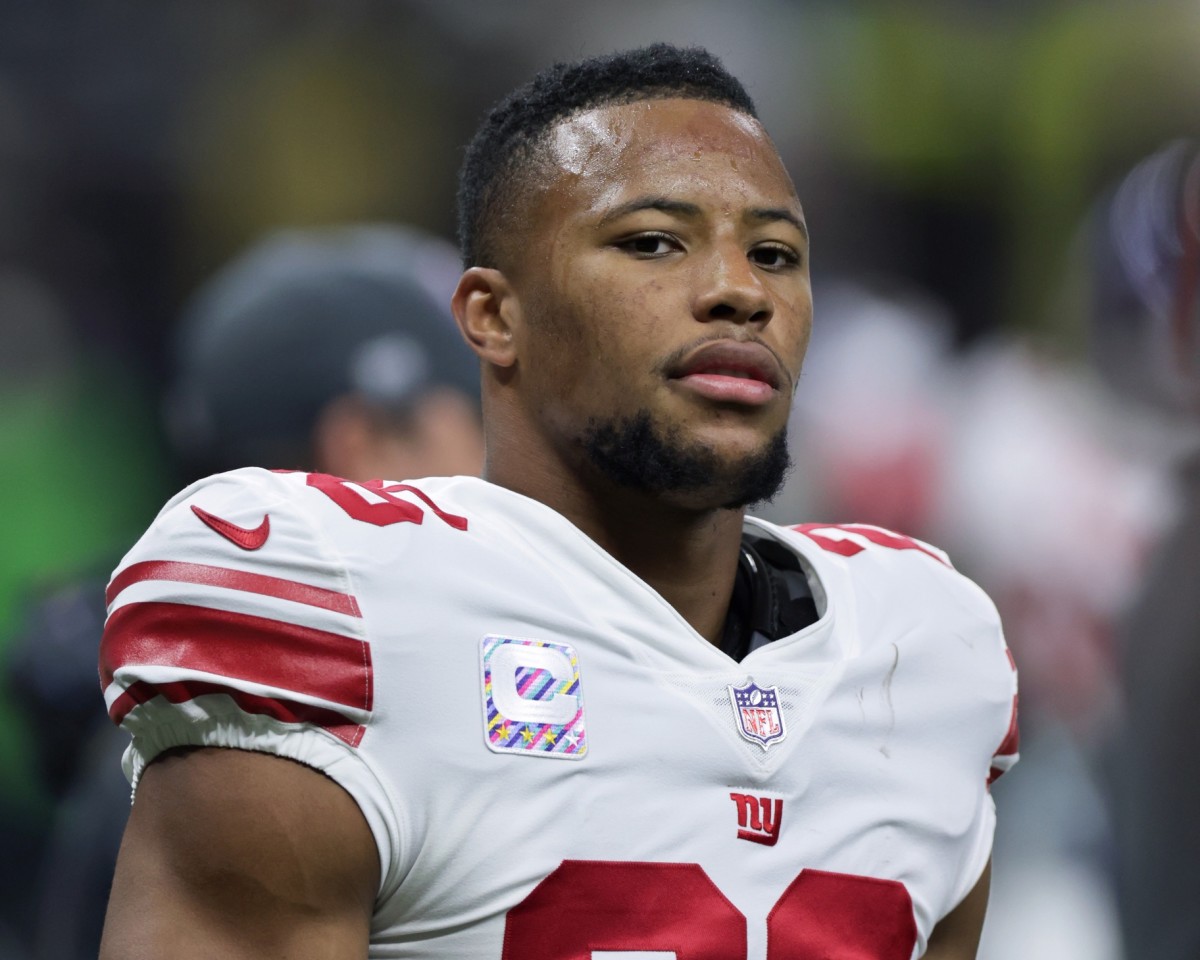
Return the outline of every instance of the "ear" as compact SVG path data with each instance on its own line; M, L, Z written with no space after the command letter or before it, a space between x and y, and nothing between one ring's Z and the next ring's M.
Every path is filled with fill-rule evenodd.
M471 348L486 362L501 367L512 367L517 359L514 338L514 325L520 323L520 306L510 283L501 271L491 268L471 267L464 272L452 297L451 307L460 330Z

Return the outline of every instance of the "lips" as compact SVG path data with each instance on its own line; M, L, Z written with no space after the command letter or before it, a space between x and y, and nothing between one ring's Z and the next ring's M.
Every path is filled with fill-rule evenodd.
M682 386L711 400L760 406L770 401L787 378L774 354L761 343L729 340L718 340L706 343L685 355L681 362L669 370L669 377Z

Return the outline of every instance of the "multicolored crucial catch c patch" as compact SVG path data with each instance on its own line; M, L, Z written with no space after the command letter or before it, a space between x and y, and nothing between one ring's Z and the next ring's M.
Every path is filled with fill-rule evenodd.
M481 664L485 722L485 743L493 751L580 761L586 755L588 744L585 726L578 657L571 645L492 635L487 635L481 642Z

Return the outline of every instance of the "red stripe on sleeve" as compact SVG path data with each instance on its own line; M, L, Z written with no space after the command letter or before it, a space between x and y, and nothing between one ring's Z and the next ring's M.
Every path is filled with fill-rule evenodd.
M1003 756L1012 755L1018 752L1020 739L1019 735L1018 712L1019 696L1014 694L1009 727L1003 740L995 752L995 756Z
M308 723L326 730L353 747L357 747L366 731L364 726L348 721L347 717L335 711L297 702L259 696L214 683L201 681L183 681L159 684L137 681L119 696L108 710L114 723L118 724L138 705L160 696L175 704L182 703L204 695L223 694L230 697L244 712L269 716L286 723Z
M101 641L100 658L101 680L107 686L118 668L133 665L177 666L272 686L366 710L371 709L373 680L369 644L351 637L265 618L186 604L148 602L125 605L110 616Z
M1011 766L1011 759L1018 754L1020 741L1018 715L1019 695L1014 695L1009 726L1006 735L993 756L993 760L1009 761L999 765L993 764L990 770L987 782L989 786Z
M126 587L139 582L161 580L215 586L284 599L356 617L362 617L354 596L281 578L210 565L178 561L144 561L131 565L120 572L109 585L106 591L106 603L110 604Z

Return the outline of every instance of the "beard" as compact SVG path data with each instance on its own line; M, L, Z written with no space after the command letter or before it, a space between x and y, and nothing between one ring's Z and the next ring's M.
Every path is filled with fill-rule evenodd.
M786 428L780 430L763 448L752 455L733 462L724 459L709 444L684 443L677 428L659 430L647 410L633 416L606 421L591 420L582 437L583 450L591 464L611 482L628 490L707 509L734 509L772 498L780 489L792 465L788 449Z

